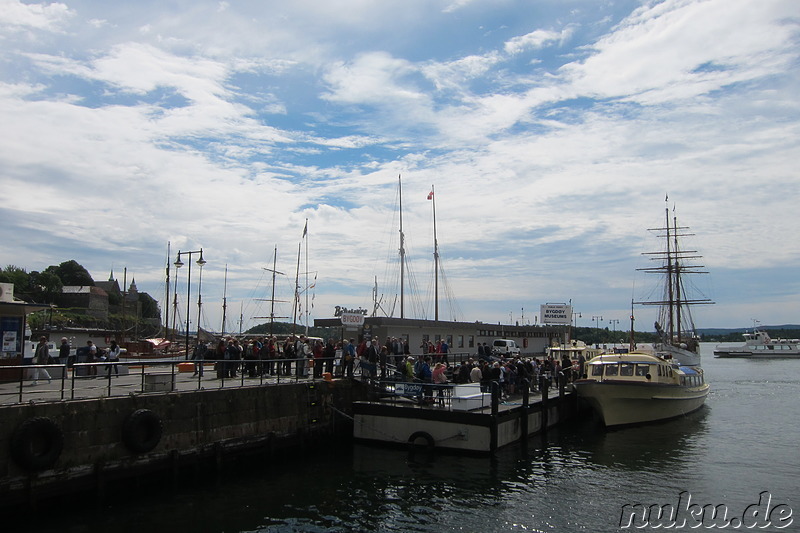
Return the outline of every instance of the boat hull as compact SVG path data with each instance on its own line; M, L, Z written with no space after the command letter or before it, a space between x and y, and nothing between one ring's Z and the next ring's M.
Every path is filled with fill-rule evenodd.
M763 359L800 359L800 351L796 350L770 351L737 350L733 349L731 350L714 350L714 356L718 358L740 358Z
M544 404L540 399L528 405L501 406L495 415L490 408L478 409L467 411L419 407L411 404L374 402L354 402L353 407L354 430L353 435L356 440L403 446L409 446L478 454L491 453L499 448L522 440L570 417L574 410L575 403L573 393L567 393L562 397L549 398Z
M697 410L702 407L707 396L709 388L708 383L695 387L686 387L668 384L581 380L574 383L580 397L584 398L600 416L606 426L616 426L651 422L683 416Z

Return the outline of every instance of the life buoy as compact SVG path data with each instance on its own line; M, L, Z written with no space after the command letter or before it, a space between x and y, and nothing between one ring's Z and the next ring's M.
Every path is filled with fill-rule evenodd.
M408 442L409 446L413 449L421 448L420 441L421 439L424 443L423 447L430 452L434 449L435 443L434 439L428 432L419 431L414 433L409 437Z
M63 433L58 425L48 417L36 417L24 421L13 433L10 443L10 449L12 457L20 466L30 471L41 471L51 468L57 461L63 448L64 438Z
M122 441L128 449L135 453L145 453L150 451L156 447L160 441L162 434L163 427L162 422L158 415L152 411L147 409L139 409L130 413L123 423L122 430Z

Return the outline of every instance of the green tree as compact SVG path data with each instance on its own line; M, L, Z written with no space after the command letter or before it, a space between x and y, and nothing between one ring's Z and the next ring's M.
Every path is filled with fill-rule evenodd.
M7 265L0 273L0 282L9 283L13 283L15 296L20 297L29 293L30 281L30 276L25 269L12 265Z
M160 318L160 310L157 301L148 294L146 293L139 293L138 297L141 305L141 318Z
M57 275L65 286L94 286L94 280L86 269L74 260L69 260L57 266L50 266L44 271Z
M29 277L29 283L31 295L38 301L48 303L52 303L56 294L60 293L63 285L61 279L55 274L51 272L41 272L32 271Z

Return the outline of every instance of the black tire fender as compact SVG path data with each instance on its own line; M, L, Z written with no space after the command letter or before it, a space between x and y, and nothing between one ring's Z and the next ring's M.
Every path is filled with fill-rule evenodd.
M63 451L64 438L62 430L52 419L45 417L34 417L23 422L13 433L10 442L10 449L11 455L15 462L29 471L42 471L53 467Z
M424 448L429 451L433 450L435 446L435 442L433 438L429 433L422 431L417 431L410 436L408 440L408 444L412 449L415 448L420 447L419 441L421 438L424 442Z
M160 441L163 430L163 425L159 416L154 412L148 409L139 409L130 413L123 422L122 429L122 441L129 450L135 453L145 453L150 451L156 447Z

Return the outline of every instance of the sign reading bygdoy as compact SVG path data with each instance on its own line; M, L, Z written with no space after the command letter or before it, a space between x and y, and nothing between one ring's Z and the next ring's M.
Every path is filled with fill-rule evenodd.
M342 325L348 328L358 328L363 326L367 312L365 309L357 308L359 309L351 309L341 306L335 306L335 316L341 317L340 318Z
M570 325L572 320L572 309L570 305L564 304L556 304L548 303L540 306L540 320L542 324L566 325Z

